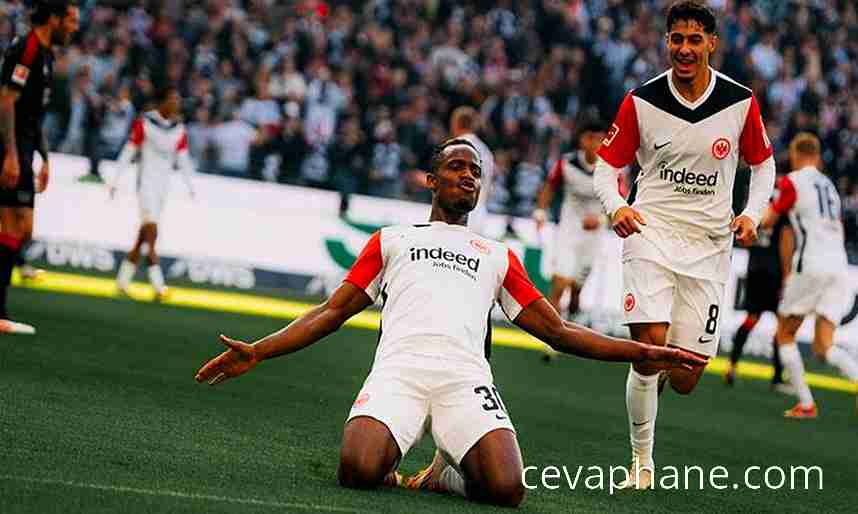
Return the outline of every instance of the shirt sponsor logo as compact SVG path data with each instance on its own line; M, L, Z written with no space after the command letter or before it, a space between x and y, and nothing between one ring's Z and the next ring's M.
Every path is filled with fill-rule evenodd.
M29 68L21 64L15 66L12 76L12 81L19 85L23 86L26 85L30 72Z
M730 141L725 138L719 138L712 144L712 154L716 159L721 160L725 158L729 155L731 150L731 146Z
M469 257L467 254L459 253L439 247L435 248L410 248L410 255L411 261L433 260L433 267L448 269L461 272L475 281L477 277L474 274L478 272L480 264L480 257Z
M668 168L666 160L659 163L659 178L668 182L676 184L674 191L686 194L704 195L707 196L716 194L714 189L718 184L719 171L709 172L697 172L684 168L677 170ZM704 186L702 187L693 187L695 186Z

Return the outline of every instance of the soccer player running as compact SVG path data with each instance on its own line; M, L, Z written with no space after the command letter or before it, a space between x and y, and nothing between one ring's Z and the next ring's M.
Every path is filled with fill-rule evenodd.
M819 168L821 161L821 146L817 137L805 132L797 135L790 143L789 154L792 171L780 181L780 193L776 201L769 209L763 221L763 226L773 226L783 214L788 216L795 233L797 250L786 278L778 311L779 316L776 337L784 367L789 371L790 379L799 397L799 403L783 414L788 418L801 419L816 418L818 413L812 394L804 378L804 366L795 340L796 334L806 315L816 314L815 334L811 350L822 360L836 367L852 382L858 383L858 363L847 350L833 344L833 335L836 327L849 303L850 294L845 285L849 279L841 203L837 190L832 182Z
M15 39L5 51L0 78L0 157L3 161L0 176L0 332L9 333L34 334L35 328L26 324L9 321L6 305L12 270L17 261L21 246L32 238L35 193L42 193L48 186L50 166L47 143L41 126L52 83L53 63L52 45L68 45L75 32L79 31L79 9L70 2L42 0L35 3L31 17L32 29L26 36ZM41 155L43 162L38 174L34 177L33 158L36 151Z
M552 264L553 276L548 300L560 313L560 301L564 293L569 289L568 319L576 321L579 310L579 295L592 269L595 257L600 247L600 228L604 226L604 215L593 185L593 173L597 157L596 153L605 135L605 128L599 120L587 120L578 129L577 150L562 155L551 170L537 199L537 207L532 214L538 230L542 230L547 219L546 211L551 205L556 191L562 190L564 195L558 224L555 233ZM549 361L558 354L547 345L543 349L545 361Z
M653 369L682 367L691 371L703 367L705 359L682 350L648 345L605 336L563 320L531 283L517 257L504 244L481 237L467 228L468 213L476 206L482 185L479 151L464 139L451 139L436 148L426 182L434 195L428 224L386 227L372 235L342 284L327 301L307 312L283 329L250 345L221 336L228 350L206 363L197 373L196 380L214 385L245 373L264 360L296 352L334 332L347 320L382 298L382 326L374 364L353 405L344 429L338 475L340 485L353 488L370 488L402 482L395 472L400 461L425 432L431 432L440 456L417 483L422 488L459 494L475 501L514 507L523 500L522 460L511 418L494 382L489 362L491 334L489 313L495 301L516 325L560 351L592 359L645 363Z
M776 314L784 277L788 275L792 254L794 250L794 235L785 217L781 219L772 227L760 227L758 240L749 248L749 257L745 287L745 301L746 317L734 335L733 344L729 357L730 361L729 366L724 375L725 384L733 387L736 377L736 369L751 331L755 328L762 314L767 311ZM793 394L794 390L791 385L784 382L782 365L776 340L772 338L774 372L771 382L772 389L787 394Z
M482 174L482 188L477 205L468 218L468 228L479 235L486 235L486 227L488 215L488 200L492 194L495 163L493 153L488 147L476 134L482 123L480 115L474 108L467 106L460 106L455 109L451 115L450 124L450 137L465 139L476 148L480 155Z
M117 161L117 174L109 187L111 198L114 196L121 173L130 166L132 160L137 157L138 174L137 189L141 221L135 244L120 265L117 277L117 288L121 294L126 294L139 262L143 244L147 246L148 277L156 295L156 300L164 300L169 294L156 250L159 222L169 189L171 170L178 169L186 182L190 195L194 195L190 177L193 167L189 154L187 134L184 125L177 119L181 100L177 87L168 84L157 89L154 97L158 108L147 112L133 122L129 139L123 148Z
M756 240L756 228L771 197L775 175L775 165L758 106L752 91L709 67L710 57L718 45L715 16L707 7L689 0L673 4L668 10L666 43L672 68L627 94L602 146L594 175L596 191L612 220L612 227L623 241L623 310L633 339L653 346L676 346L701 355L712 356L717 353L725 288L729 273L734 234L744 247ZM659 390L668 381L679 394L688 394L696 387L703 370L672 369L659 380L659 371L645 363L635 363L630 369L625 390L632 451L631 477L624 487L643 489L651 487L654 479L653 449ZM734 179L740 156L752 167L748 202L744 211L735 218L731 208ZM637 195L633 208L617 193L616 176L618 170L636 160L642 169L637 179Z

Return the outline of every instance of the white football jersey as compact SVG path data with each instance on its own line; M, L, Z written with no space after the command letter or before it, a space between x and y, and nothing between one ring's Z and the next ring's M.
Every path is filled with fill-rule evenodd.
M594 189L593 175L595 163L591 164L587 163L583 151L579 150L562 155L550 172L547 180L554 190L562 189L563 197L559 222L562 227L581 229L581 222L585 216L592 214L602 216L602 207Z
M624 241L624 257L654 260L681 274L725 282L729 274L729 261L732 244L731 232L733 188L737 167L741 158L750 165L758 165L771 158L772 149L764 128L757 102L751 90L715 70L711 70L711 80L703 95L694 104L682 97L672 82L672 72L669 70L627 94L599 151L600 157L617 169L637 161L641 168L637 181L637 192L634 205L648 223L641 232Z
M380 296L383 304L379 338L374 367L390 362L426 357L487 370L491 339L490 312L496 299L508 318L513 321L524 308L542 296L529 280L519 260L504 244L478 236L465 227L438 222L417 225L386 227L373 234L344 280L361 288L374 300Z
M177 167L180 158L187 157L188 147L187 133L183 124L179 122L164 119L156 109L145 113L133 122L128 144L139 150L137 191L151 191L165 194L169 183L170 173Z
M842 218L841 201L836 188L830 179L816 168L808 166L790 173L781 179L779 186L780 193L772 208L780 214L788 214L795 235L796 245L791 267L796 274L806 272L816 274L845 273L848 263L845 247L845 237Z
M628 93L598 153L604 160L616 168L621 168L637 160L641 168L637 181L638 190L634 205L651 224L695 230L706 235L718 237L729 237L732 218L732 194L736 171L741 156L750 166L760 164L772 156L772 149L763 125L758 104L751 90L712 69L710 84L702 96L693 104L684 99L674 87L670 70Z

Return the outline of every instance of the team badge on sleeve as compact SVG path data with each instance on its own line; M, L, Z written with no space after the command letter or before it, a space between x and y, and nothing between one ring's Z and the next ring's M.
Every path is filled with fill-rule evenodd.
M625 295L624 301L624 311L628 312L632 311L636 305L636 301L634 295L630 292Z
M21 86L26 85L30 72L29 68L21 64L15 66L12 76L12 81Z

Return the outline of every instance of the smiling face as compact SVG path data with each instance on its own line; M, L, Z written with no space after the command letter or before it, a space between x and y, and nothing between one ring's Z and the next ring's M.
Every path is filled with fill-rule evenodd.
M717 35L706 32L702 24L697 21L680 19L674 22L667 35L667 45L674 77L678 80L684 82L692 82L708 68L711 54L716 50L718 39Z
M481 189L481 171L480 158L475 149L465 144L453 144L444 149L441 156L441 161L437 168L427 175L427 183L429 188L433 193L438 204L444 211L463 214L472 211L476 205Z

